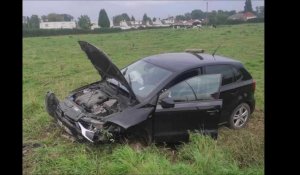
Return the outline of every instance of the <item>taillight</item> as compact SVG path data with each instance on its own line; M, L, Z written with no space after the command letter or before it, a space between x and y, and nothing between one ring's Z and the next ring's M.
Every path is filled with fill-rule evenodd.
M253 80L252 89L253 87L253 92L255 92L256 86L256 80Z

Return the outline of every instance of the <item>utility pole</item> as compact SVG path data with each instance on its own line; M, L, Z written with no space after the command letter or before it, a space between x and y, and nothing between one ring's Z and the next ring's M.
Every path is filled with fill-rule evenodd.
M206 4L206 27L208 27L208 1Z

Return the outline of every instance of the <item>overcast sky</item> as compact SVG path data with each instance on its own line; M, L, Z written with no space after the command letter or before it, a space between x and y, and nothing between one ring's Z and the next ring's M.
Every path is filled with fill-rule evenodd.
M225 0L214 0L174 1L126 1L82 1L77 0L75 1L65 1L54 0L50 1L42 0L23 0L23 16L30 16L34 14L39 16L44 15L51 13L64 13L72 15L76 19L81 15L88 15L91 19L91 20L96 22L98 20L98 16L100 9L104 8L106 11L110 19L117 14L126 13L130 16L133 15L137 20L142 19L143 14L147 13L148 17L165 18L169 16L174 16L188 12L190 12L195 9L201 9L202 11L206 11L206 2L208 2L208 11L217 10L231 10L242 11L244 8L245 0L233 0L229 1ZM264 0L252 0L252 6L255 11L255 6L264 6Z

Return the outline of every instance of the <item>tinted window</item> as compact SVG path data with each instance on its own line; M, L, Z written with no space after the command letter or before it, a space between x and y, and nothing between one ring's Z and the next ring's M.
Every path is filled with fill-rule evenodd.
M239 71L241 70L239 70L234 67L232 67L234 72L235 80L236 81L238 81L242 79L242 73Z
M221 78L220 74L216 74L212 75L206 75L198 76L191 78L185 81L193 88L197 98L197 100L207 100L216 99L218 98L217 94L218 95L220 84Z
M141 60L134 63L123 69L122 68L122 73L123 73L128 83L137 97L140 97L140 99L145 98L152 92L156 89L155 88L165 81L171 74L171 72L167 70L149 63L142 60Z
M206 100L217 99L218 97L221 78L221 74L215 74L213 75L201 75L190 78L175 85L168 90L167 90L160 95L159 99L162 99L168 97L172 97L175 102L183 102L199 100Z
M175 102L177 102L192 101L196 100L194 93L190 86L184 81L174 86L169 89L169 97L172 97Z
M234 73L232 68L230 67L232 66L226 65L216 65L212 66L207 66L206 69L206 74L222 74L222 85L230 84L230 83L234 82Z
M241 68L240 70L243 76L242 75L242 80L247 80L252 79L252 77L248 71L244 68Z
M186 72L182 74L173 81L171 81L173 82L169 85L172 86L182 81L195 76L202 74L202 70L203 69L200 68L196 69Z

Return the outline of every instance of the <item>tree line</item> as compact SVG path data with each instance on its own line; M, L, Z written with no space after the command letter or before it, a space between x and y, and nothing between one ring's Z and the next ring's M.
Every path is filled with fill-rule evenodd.
M218 11L214 10L210 12L205 12L199 9L194 10L186 13L182 15L177 15L174 19L178 21L182 20L199 19L199 20L206 19L205 22L207 24L215 24L213 25L228 24L228 17L237 13L235 10L229 11L218 10ZM74 17L68 14L61 14L51 13L47 15L42 15L40 19L37 14L30 17L23 17L23 29L39 29L39 25L41 20L45 22L73 21ZM251 12L257 15L259 19L264 19L264 6L256 7L256 11L253 10L251 0L246 0L245 3L243 12ZM77 25L80 29L87 30L91 29L92 24L89 16L85 15L81 15L76 22ZM99 13L98 20L98 25L102 28L110 28L110 21L106 12L105 9L101 9ZM125 21L129 26L132 24L127 21L135 21L134 16L129 17L128 13L123 13L113 17L113 22L112 20L114 26L118 26L121 21ZM151 25L156 21L155 17L152 18L147 16L146 12L142 19L142 24L145 25L148 23Z
M229 11L217 10L219 11L214 10L210 12L205 12L199 9L196 9L192 11L184 14L182 15L178 15L174 18L178 21L183 20L187 20L196 19L200 20L204 19L207 24L213 24L218 25L223 24L227 24L231 22L227 20L229 16L233 15L237 13L235 10ZM260 6L256 7L256 11L253 10L251 0L246 0L245 2L244 11L237 12L240 13L247 12L251 12L256 15L257 15L258 18L264 18L264 6ZM207 22L206 20L207 18Z

